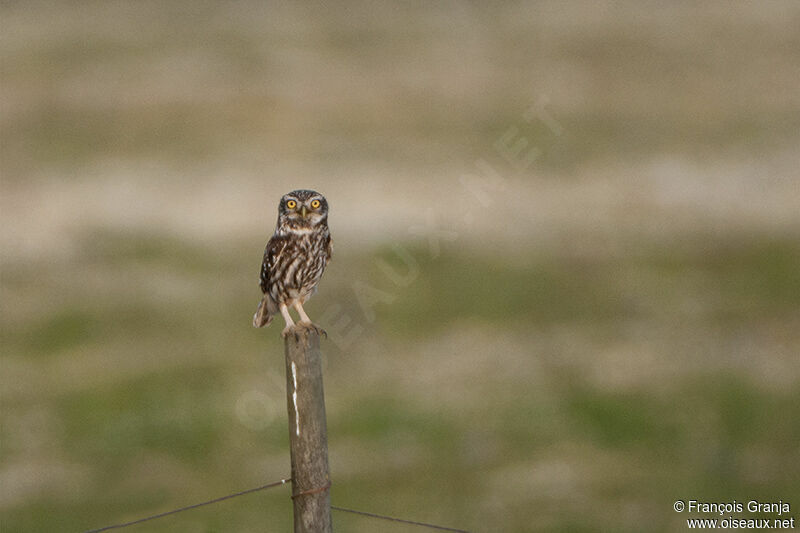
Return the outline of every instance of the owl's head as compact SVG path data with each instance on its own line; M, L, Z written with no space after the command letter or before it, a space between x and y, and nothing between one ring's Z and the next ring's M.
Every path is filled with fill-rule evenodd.
M324 196L313 190L296 190L282 196L279 206L279 216L278 221L279 227L285 227L289 229L310 229L321 224L327 224L328 204Z

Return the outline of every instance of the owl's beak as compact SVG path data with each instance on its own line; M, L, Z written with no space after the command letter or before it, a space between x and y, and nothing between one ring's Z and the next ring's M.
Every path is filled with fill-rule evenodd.
M301 208L300 213L302 218L306 218L308 211L307 207L304 204Z

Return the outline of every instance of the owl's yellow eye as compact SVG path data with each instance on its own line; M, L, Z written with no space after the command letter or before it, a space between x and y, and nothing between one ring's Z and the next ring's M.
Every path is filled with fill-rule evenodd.
M297 202L294 200L288 200L286 204L286 205L289 209L293 209L297 206Z
M311 202L311 206L314 210L315 209L319 208L320 204L320 201L318 200L314 200Z

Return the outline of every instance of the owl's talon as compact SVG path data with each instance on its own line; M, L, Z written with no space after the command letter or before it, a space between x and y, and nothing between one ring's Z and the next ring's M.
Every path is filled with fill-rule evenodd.
M283 338L287 338L289 335L293 335L296 340L300 340L301 335L305 332L301 330L309 330L313 331L320 336L324 336L327 340L327 333L324 329L313 323L301 321L288 326L283 330L281 334Z
M303 327L310 330L314 331L318 336L323 336L327 339L328 336L326 331L322 328L312 322L301 321L297 323L297 327Z

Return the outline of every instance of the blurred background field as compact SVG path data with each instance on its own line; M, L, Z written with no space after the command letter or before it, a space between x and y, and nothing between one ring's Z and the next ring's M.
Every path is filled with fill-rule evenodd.
M281 326L255 331L249 323L259 297L256 282L264 243L274 227L278 198L294 188L315 188L329 198L336 255L307 311L332 333L323 345L334 505L482 531L684 531L686 517L671 510L675 499L787 501L800 508L800 132L800 7L796 2L738 3L557 2L280 4L255 2L4 2L0 7L2 331L0 474L0 529L4 532L81 531L209 499L289 476ZM290 531L289 491L281 487L138 526L129 531ZM336 531L415 531L410 527L334 513ZM518 158L501 148L520 142Z

